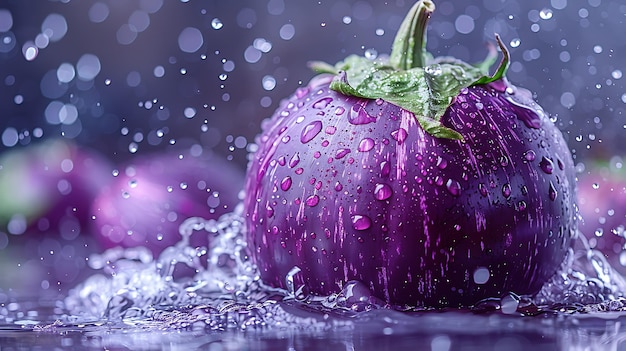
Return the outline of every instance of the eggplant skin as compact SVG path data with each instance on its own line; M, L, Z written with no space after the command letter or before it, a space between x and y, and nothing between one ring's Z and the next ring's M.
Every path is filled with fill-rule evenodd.
M527 91L510 85L506 80L464 88L453 100L442 118L443 125L459 132L464 140L436 138L424 132L412 113L385 101L346 96L329 89L331 77L321 75L284 101L272 117L262 123L262 132L257 138L258 149L251 159L246 180L244 205L248 248L262 280L270 286L286 289L285 277L295 265L302 271L294 277L297 284L304 284L312 295L326 295L339 292L348 281L359 280L369 287L374 295L394 306L435 307L472 306L484 298L499 297L511 292L521 295L533 295L558 270L577 233L577 211L573 160L561 133Z

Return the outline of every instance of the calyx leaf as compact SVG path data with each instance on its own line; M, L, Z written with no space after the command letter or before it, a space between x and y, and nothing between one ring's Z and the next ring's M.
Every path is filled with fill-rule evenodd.
M486 59L478 65L472 65L451 57L441 57L434 59L425 50L427 21L435 7L432 1L420 0L413 6L400 28L395 40L391 56L372 60L360 56L352 55L333 66L328 64L317 62L310 63L310 67L321 73L331 73L336 75L329 87L344 95L370 99L382 99L413 113L420 126L434 137L462 140L461 134L443 125L441 119L450 105L461 90L469 86L485 84L504 78L509 64L509 53L497 33L496 40L504 56L497 70L491 77L487 73L497 58L497 52L493 44Z

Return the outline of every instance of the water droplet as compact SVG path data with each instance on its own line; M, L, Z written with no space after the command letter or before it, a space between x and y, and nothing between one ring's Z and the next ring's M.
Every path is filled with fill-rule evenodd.
M218 18L214 18L211 22L211 27L216 30L220 30L223 26L223 25L222 21Z
M292 180L291 177L287 176L281 181L281 182L280 186L283 191L288 191L290 188L292 184Z
M351 150L347 148L343 148L338 150L335 156L336 159L340 159L344 157L349 153L351 152Z
M531 150L529 150L524 153L524 157L528 162L535 160L536 156L536 155L535 151Z
M526 202L522 200L518 204L518 208L520 211L524 211L527 207L527 206Z
M296 90L295 94L298 99L300 99L307 95L310 91L309 88L305 87L301 87Z
M507 198L511 196L511 185L508 183L507 183L502 186L502 194Z
M510 46L514 48L519 47L521 43L521 40L519 38L515 38L510 41Z
M442 69L440 65L441 64L434 64L424 68L424 71L428 74L432 76L438 76L442 74Z
M312 206L316 206L319 202L319 200L320 200L318 195L313 195L307 198L305 203L309 206L314 207Z
M266 208L266 216L269 218L273 217L274 213L274 209L273 207L268 205Z
M369 229L371 226L371 220L368 216L364 215L360 215L356 214L358 215L354 215L350 218L352 219L352 224L354 229L359 231Z
M479 192L482 196L486 196L488 195L488 191L486 185L482 183L481 182L478 186Z
M449 192L454 196L459 196L461 192L461 186L459 182L455 180L451 179L447 179L449 180L446 183L446 187Z
M439 155L437 159L436 166L440 169L444 169L446 168L448 164L446 159L440 156Z
M375 144L374 140L370 138L365 138L361 140L358 147L358 151L363 152L367 152L371 150L374 146Z
M549 184L549 188L548 192L550 200L555 201L557 197L557 190L551 180Z
M391 133L392 137L399 143L397 144L402 144L406 139L408 135L408 132L403 128L399 128Z
M336 133L336 129L338 129L334 126L329 126L325 129L325 133L330 135L334 135Z
M393 192L390 186L386 184L384 184L378 183L380 184L376 184L374 191L375 198L378 200L386 200L390 198L392 196Z
M551 19L553 15L553 13L551 9L545 8L541 10L539 14L541 18L541 19L546 20Z
M290 168L294 168L300 161L299 153L295 153L292 157L289 162L289 166Z
M341 115L345 112L345 108L341 106L337 107L335 111L335 115Z
M376 121L377 119L367 113L362 105L356 104L351 107L348 117L348 120L350 124L359 125L368 124Z
M520 189L521 189L522 196L523 195L527 195L528 193L528 189L526 185L522 185Z
M516 312L519 305L519 298L518 298L512 295L514 294L508 294L501 299L500 303L500 307L503 314L513 314Z
M389 162L385 161L384 161L380 163L380 176L383 178L389 176L391 169Z
M334 187L336 191L341 191L343 189L343 185L339 182L336 182L335 187Z
M509 162L509 161L508 157L505 156L501 156L499 161L501 166L504 167L508 166Z
M327 97L325 97L313 103L312 107L316 109L323 109L327 107L333 100L333 98Z
M436 176L435 179L435 184L438 186L442 186L444 183L444 181L442 177L440 176Z
M318 120L319 121L316 121L312 122L303 128L301 135L301 142L303 143L307 143L317 136L320 132L322 128L322 122Z
M544 156L540 162L540 164L539 165L543 172L544 172L547 174L552 174L554 169L554 166L552 161Z
M479 284L486 284L490 277L490 272L488 268L484 267L478 267L474 270L473 275L473 279L474 283Z
M366 58L370 60L375 60L378 56L378 51L372 48L368 49L364 52L365 59Z

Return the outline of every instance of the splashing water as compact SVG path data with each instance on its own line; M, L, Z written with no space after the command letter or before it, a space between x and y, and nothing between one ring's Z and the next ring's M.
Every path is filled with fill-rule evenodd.
M386 319L401 320L403 315L393 311L381 300L373 296L365 285L355 281L347 283L342 291L330 296L320 297L307 295L307 286L297 284L300 267L294 267L285 278L287 290L274 289L263 285L247 255L244 237L242 205L217 220L207 220L195 217L187 219L180 228L182 239L179 243L164 250L157 259L152 259L150 252L143 248L122 249L116 248L90 258L90 266L103 272L91 277L71 291L64 301L65 314L52 327L67 324L104 323L122 322L127 326L163 330L168 330L193 327L211 330L338 330L342 328L352 328L360 321L372 319L372 313L383 313ZM577 243L570 252L560 271L532 298L510 294L500 299L487 299L474 306L473 312L498 311L504 314L531 315L542 313L626 311L626 301L622 292L626 290L626 281L610 267L600 252L590 249L581 234ZM209 235L209 248L189 246L190 235Z

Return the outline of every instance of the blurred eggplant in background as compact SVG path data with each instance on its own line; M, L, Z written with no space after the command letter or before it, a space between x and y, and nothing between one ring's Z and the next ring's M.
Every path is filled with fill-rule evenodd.
M112 167L104 157L83 147L79 147L71 141L58 139L50 139L44 142L4 153L0 159L0 227L13 235L35 232L60 234L63 239L71 240L77 237L86 227L89 222L89 207L98 190L109 181Z
M137 157L121 168L111 184L102 188L92 207L94 231L102 244L107 247L118 246L127 247L146 246L155 254L180 240L179 226L187 218L197 216L210 219L231 211L239 201L238 195L243 185L243 171L217 155L195 157L190 155L181 156L175 153L168 153ZM207 245L208 239L194 235L191 240L194 245Z

